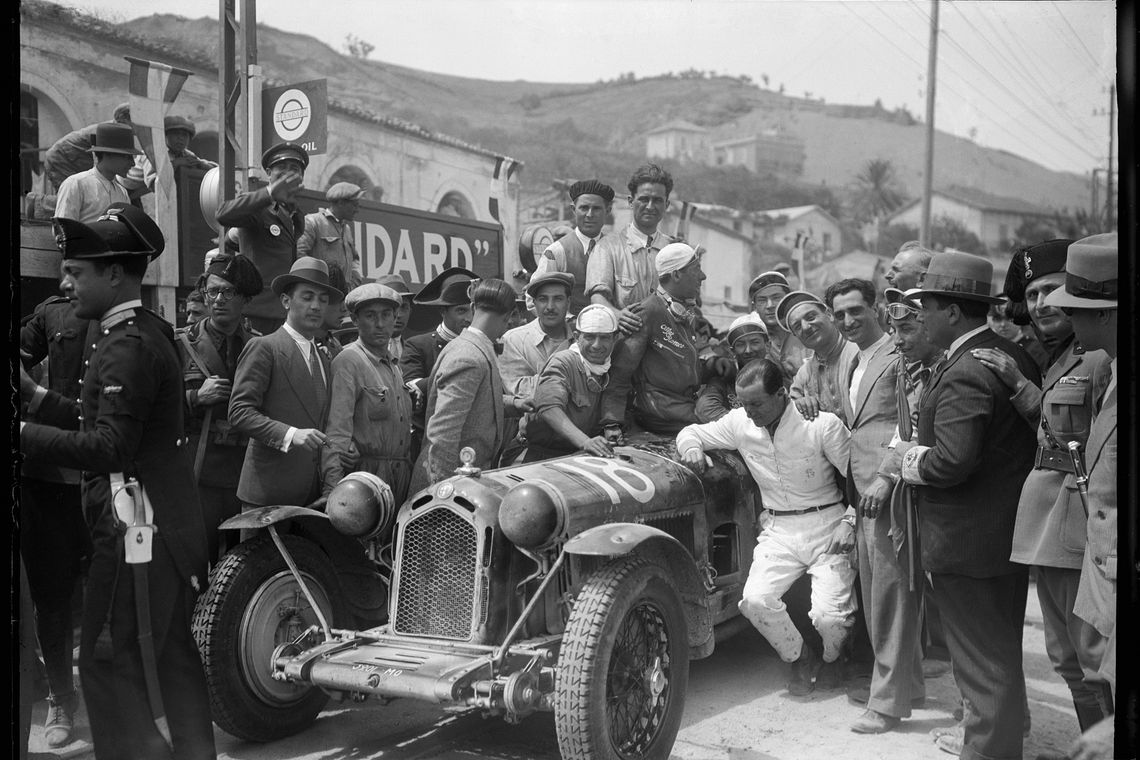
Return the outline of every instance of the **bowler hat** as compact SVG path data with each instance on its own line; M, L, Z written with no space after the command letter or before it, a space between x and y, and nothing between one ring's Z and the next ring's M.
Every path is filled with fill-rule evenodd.
M403 299L408 300L413 298L414 296L405 280L401 275L395 274L388 274L380 277L376 279L376 283L387 286L399 294Z
M369 302L378 301L391 304L395 309L401 305L401 296L394 289L378 283L365 283L351 290L345 297L345 306L349 311L354 313L360 307Z
M357 200L363 195L364 190L357 185L347 182L340 182L330 186L326 192L326 201L331 202Z
M926 272L920 276L916 296L931 295L939 295L951 298L983 302L989 304L1001 304L1003 299L991 295L992 288L993 264L983 257L959 251L949 250L935 253Z
M773 285L778 285L784 288L786 293L791 291L790 285L785 275L777 271L768 271L761 274L752 280L749 286L748 292L750 299L755 293L764 288Z
M139 155L142 151L135 148L133 128L129 125L112 122L106 122L97 124L90 151L97 153L111 153L129 155Z
M575 283L575 276L569 273L554 271L546 271L532 278L525 288L525 294L532 298L536 297L537 292L541 287L551 284L556 284L564 286L568 296L571 291ZM519 298L524 297L520 293Z
M786 331L791 332L786 320L792 309L799 305L807 303L818 305L823 313L829 311L823 301L812 293L805 291L791 291L785 295L777 305L776 310L777 323Z
M287 160L297 161L303 168L307 168L309 164L309 155L302 146L293 142L284 142L273 145L263 152L261 163L263 168L267 171L276 163Z
M196 133L196 128L193 122L186 117L174 115L169 115L164 118L164 132L179 130L187 131L192 138Z
M1118 234L1114 232L1090 236L1072 243L1067 251L1066 279L1064 287L1055 289L1046 297L1045 304L1053 307L1084 309L1118 309L1119 287L1118 258Z
M331 302L336 303L342 302L344 298L344 293L331 285L328 265L322 260L313 257L305 256L294 261L288 273L275 277L271 284L272 291L278 295L283 294L288 287L296 283L306 283L321 288L329 293Z
M96 221L86 224L70 219L60 218L53 219L56 242L65 259L89 259L136 255L144 255L153 260L164 251L165 240L157 224L141 209L127 203L117 203L112 205Z
M447 307L467 304L471 302L468 293L468 286L472 280L478 279L478 275L472 271L461 267L452 267L443 271L425 285L423 289L412 299L415 304Z

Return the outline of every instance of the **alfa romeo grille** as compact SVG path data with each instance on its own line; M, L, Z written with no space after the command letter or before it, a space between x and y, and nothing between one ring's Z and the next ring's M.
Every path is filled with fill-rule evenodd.
M402 634L465 640L470 640L475 599L477 536L474 526L461 516L445 508L438 508L415 518L406 524L402 538L402 554L399 572L397 605L394 627L395 632Z

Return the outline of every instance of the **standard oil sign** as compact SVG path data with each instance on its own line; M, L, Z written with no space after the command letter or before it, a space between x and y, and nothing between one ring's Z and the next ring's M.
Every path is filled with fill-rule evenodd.
M264 89L262 93L262 150L283 142L299 143L310 155L324 154L327 148L327 79L320 79L306 82Z

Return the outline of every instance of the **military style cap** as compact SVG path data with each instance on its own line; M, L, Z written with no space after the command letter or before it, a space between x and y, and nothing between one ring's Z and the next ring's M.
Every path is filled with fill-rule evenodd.
M472 280L478 279L478 275L474 272L461 267L452 267L443 271L429 282L423 288L413 299L414 304L448 307L467 304L471 302L468 292L468 286Z
M267 172L275 164L281 161L292 160L299 162L303 168L307 168L309 164L309 155L299 144L292 142L283 142L270 147L263 153L261 162L263 167Z
M607 204L612 203L615 196L615 192L613 188L603 183L596 179L578 181L570 185L568 192L571 199L575 200L580 196L586 194L599 195Z
M1087 237L1074 242L1069 246L1067 254L1066 280L1063 288L1058 288L1050 293L1045 300L1046 305L1063 308L1090 309L1117 309L1119 296L1118 249L1118 233L1104 233Z
M137 255L146 255L151 261L164 251L165 240L157 224L141 209L127 203L115 203L94 222L87 224L64 218L55 218L53 222L56 243L64 259L90 259Z
M130 125L111 122L97 124L90 151L100 153L111 153L129 155L138 155L143 152L135 148L134 129Z
M363 195L364 190L355 184L347 182L340 182L331 186L326 192L326 200L330 202L335 202L355 200L359 199Z
M730 347L739 339L754 333L762 334L768 339L768 331L761 318L753 312L751 312L737 318L731 323L727 336L727 342Z
M275 294L280 295L291 285L298 283L306 283L322 289L329 293L331 302L340 304L344 299L344 293L331 284L328 265L323 261L313 257L305 256L297 259L292 265L289 273L275 277L271 284L271 288Z
M395 274L388 274L380 277L376 279L376 283L387 286L399 294L403 299L408 300L412 299L414 295L411 291L406 281L401 275Z
M229 282L239 294L248 297L253 297L261 293L263 289L263 280L257 268L247 256L224 253L220 253L215 255L204 272L205 276L214 275Z
M1025 301L1025 291L1029 283L1033 280L1044 275L1064 271L1068 248L1074 241L1070 239L1055 239L1019 248L1013 254L1007 273L1002 293L1013 302L1017 303Z
M791 331L786 321L789 314L797 306L808 303L818 305L823 312L829 311L825 303L812 293L805 291L791 291L785 295L777 305L776 310L777 323L786 331Z
M785 275L778 271L768 271L761 274L752 280L749 286L748 293L750 299L760 290L771 285L778 285L784 288L786 293L791 291L790 285Z
M196 128L193 122L187 118L182 116L171 115L164 118L164 132L180 130L188 132L192 138L196 133Z
M935 254L926 272L919 278L918 295L939 295L952 298L984 302L990 304L1001 304L1003 299L991 295L992 287L993 264L988 260L979 256L959 251L947 250Z
M525 294L535 298L539 288L551 284L558 284L564 286L568 296L571 291L575 283L575 279L574 275L570 273L552 271L548 271L532 278L525 288ZM523 298L522 293L518 297Z
M359 308L369 302L376 301L388 303L397 309L401 303L401 296L394 289L378 283L366 283L355 288L349 292L345 298L345 306L350 312L354 312Z

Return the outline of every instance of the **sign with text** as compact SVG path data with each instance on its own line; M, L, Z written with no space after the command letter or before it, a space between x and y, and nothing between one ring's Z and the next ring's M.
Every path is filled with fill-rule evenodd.
M402 275L415 292L449 266L460 266L471 270L483 277L503 277L503 234L501 226L460 217L432 213L361 199L353 226L353 234L365 277L375 278L393 273ZM303 191L298 198L298 204L306 214L328 205L321 193Z
M325 153L327 149L327 79L321 79L262 90L262 151L281 142L292 142L300 144L311 156Z

